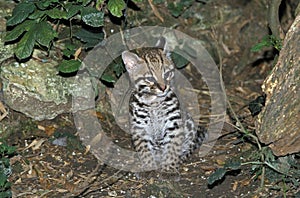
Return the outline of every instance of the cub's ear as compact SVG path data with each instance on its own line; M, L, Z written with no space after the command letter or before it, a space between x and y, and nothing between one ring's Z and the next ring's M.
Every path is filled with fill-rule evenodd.
M128 51L124 51L123 53L122 51L122 59L124 63L127 70L128 71L130 71L136 68L138 64L143 60L135 54Z
M167 42L165 37L160 37L156 44L156 47L160 48L165 50L165 49Z
M165 37L160 37L156 44L156 47L163 49L163 53L168 56L170 55L170 51L169 50L167 41Z

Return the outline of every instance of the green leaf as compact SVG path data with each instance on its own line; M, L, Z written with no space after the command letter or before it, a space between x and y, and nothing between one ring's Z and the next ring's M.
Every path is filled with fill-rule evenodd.
M75 53L76 46L74 44L70 43L66 43L65 45L66 49L71 50L73 50Z
M38 19L43 17L46 13L46 11L40 10L35 10L31 15L30 14L28 18L31 19Z
M6 155L11 155L12 154L16 151L16 147L12 146L9 146L6 153L8 154Z
M194 2L194 0L181 0L180 2L174 3L175 2L168 4L168 8L171 13L174 17L178 17L184 12L185 8L190 7Z
M15 152L16 148L16 147L8 145L8 144L1 139L0 138L0 160L1 162L2 160L3 164L6 164L5 160L7 159L5 158L3 158L1 160L1 156L2 158L1 153L3 155L9 155Z
M39 9L44 10L48 8L50 6L54 4L59 2L59 0L44 0L40 1L36 1L36 5Z
M49 47L50 43L57 35L57 34L52 28L50 24L45 21L43 21L37 24L35 29L36 33L36 41L40 44L44 46Z
M44 10L48 8L50 6L51 2L46 0L42 0L44 1L38 1L37 0L36 5L39 9Z
M269 46L267 42L263 41L255 45L251 48L251 52L256 52L260 51L263 47Z
M64 56L68 57L69 59L75 52L76 46L70 43L66 43L65 46L67 48L62 51Z
M122 10L125 9L126 4L125 4L124 0L109 0L109 1L107 5L108 10L112 13L111 14L117 17L121 17L123 15Z
M65 50L62 50L64 56L68 57L69 58L76 52L73 50L67 49L63 49Z
M96 3L96 8L99 9L100 9L102 5L105 1L106 0L97 0Z
M75 33L75 37L76 37L81 40L81 41L86 43L85 46L87 48L93 47L103 40L104 36L104 34L102 33L95 33L88 31L84 29L81 29L79 32Z
M9 158L8 158L4 156L7 156L8 154L6 150L3 154L2 152L2 154L4 157L3 156L0 160L1 162L2 160L2 166L6 168L9 168L10 167L10 163ZM6 170L1 170L4 171Z
M208 177L208 181L207 179L209 185L211 185L215 182L221 179L225 176L226 172L226 169L224 168L220 168L218 169L212 174Z
M63 10L61 10L57 8L52 8L54 9L49 10L46 12L48 16L54 19L67 19L67 12Z
M279 51L281 50L282 46L282 39L278 38L277 39L274 35L271 35L270 34L269 39L273 47Z
M22 23L16 26L12 31L8 32L7 33L5 37L5 41L12 41L16 39L22 34L26 31L28 31L35 23L35 21L31 20L27 20Z
M261 42L258 43L251 48L251 52L256 52L260 51L263 47L268 47L272 46L279 51L281 50L282 46L282 40L272 35L267 35L263 37Z
M81 10L82 20L88 25L94 27L99 27L103 26L104 22L104 13L99 11L94 8L90 7L85 7Z
M5 183L7 183L7 176L2 172L0 172L0 187L4 187Z
M81 62L77 60L64 60L59 64L58 69L59 71L63 73L70 73L78 71L81 65Z
M82 0L83 6L85 6L89 4L92 0Z
M78 5L74 5L70 3L66 5L65 8L67 12L66 14L66 18L68 19L72 17L78 13L81 9L82 7Z
M33 3L29 2L30 3L21 3L17 4L12 13L12 17L10 17L7 21L7 26L12 26L20 23L24 21L29 15L30 14L35 10L35 5Z
M7 145L6 143L3 143L0 148L0 152L5 155L10 155L14 153L16 149L16 147ZM0 159L0 161L4 162L2 163L5 164L6 164L6 161L4 161L8 158L4 158ZM7 160L8 165L9 164L9 160Z
M121 75L125 70L125 68L123 64L121 63L116 63L113 65L113 69L117 77L120 77Z
M172 54L171 52L171 57L173 61L176 66L176 68L180 69L186 66L189 62L189 61L185 59L185 58L178 54L174 52Z
M227 162L224 166L224 168L228 170L228 169L231 170L237 170L241 168L241 162L237 161L229 161L231 162Z
M101 77L101 80L103 80L110 83L115 83L116 82L115 78L111 75L107 74L103 74Z
M181 0L180 3L181 4L186 7L190 7L194 2L194 0Z
M174 3L170 3L169 5L168 3L168 8L173 16L176 17L178 17L182 14L183 10L183 5L181 4L177 4L177 5Z
M275 161L275 157L272 151L269 147L264 147L263 146L262 151L265 156L265 160L270 162L274 162Z
M32 30L32 29L27 32L26 32L22 38L18 43L15 52L16 56L20 59L24 59L29 57L32 54L35 42L35 31Z
M29 21L25 23L20 25L21 27L24 26L24 30L28 30L27 31L18 43L16 47L15 53L18 58L20 59L24 59L29 57L33 51L34 46L36 42L44 46L49 47L50 43L57 35L57 33L52 29L51 25L44 21L40 22L41 23L36 23L32 21ZM8 39L10 39L14 38L20 34L21 30L20 31L16 31L16 33L12 35L8 35ZM28 22L29 25L25 26ZM15 28L19 28L18 26Z

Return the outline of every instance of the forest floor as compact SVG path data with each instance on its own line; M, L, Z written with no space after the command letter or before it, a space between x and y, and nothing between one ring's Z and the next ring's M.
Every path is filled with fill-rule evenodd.
M260 188L261 178L258 171L254 172L252 164L242 166L240 170L227 172L226 176L212 185L208 185L208 178L216 170L231 160L236 160L245 162L253 160L258 152L257 145L236 129L236 123L229 109L221 135L207 154L200 157L198 150L180 167L179 176L176 180L172 179L160 178L159 173L154 173L141 177L134 173L117 170L98 161L95 156L80 142L72 114L63 114L52 120L34 121L15 111L9 109L9 115L1 121L1 126L6 129L5 141L17 148L17 154L10 159L13 171L9 179L12 184L12 190L14 197L136 197L213 197L285 197L292 197L296 190L292 190L285 193L285 183L276 183L276 186L283 186L278 189L273 188L275 184L265 178L264 188ZM212 3L203 4L196 1L187 14L175 18L163 4L155 4L157 11L164 19L164 23L153 13L153 9L147 5L140 6L141 11L128 9L128 26L147 25L158 25L170 27L176 23L176 29L197 38L212 42L209 51L217 63L220 59L212 46L216 46L215 40L220 41L222 55L223 75L227 97L244 126L252 133L255 129L255 120L248 108L249 103L262 94L260 86L272 68L273 50L265 49L259 53L251 53L250 48L268 33L267 27L260 29L254 24L259 23L266 24L265 14L266 10L250 9L251 5L245 1L212 1ZM103 128L111 138L118 141L121 147L130 148L130 136L122 131L116 124L110 111L107 96L97 99L97 105L101 111L97 112L97 116L101 123ZM205 82L199 78L191 84L197 85L199 102L204 107L199 111L204 115L209 115L209 98L204 90L208 91ZM196 29L200 18L190 16L204 10L211 15L214 25L203 29ZM105 27L106 32L118 31L120 25L114 24L109 21ZM195 75L190 65L181 71L188 78ZM206 125L209 117L203 116L201 124ZM105 95L110 95L110 88L104 88ZM286 26L291 23L292 19L286 19ZM61 145L56 141L62 141Z

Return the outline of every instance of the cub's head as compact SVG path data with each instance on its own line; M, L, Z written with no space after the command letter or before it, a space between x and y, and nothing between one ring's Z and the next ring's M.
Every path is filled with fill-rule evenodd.
M138 92L156 95L163 95L170 87L170 83L174 76L174 65L169 55L165 49L156 48L148 48L142 50L138 55L134 53L125 50L122 54L122 58L124 62L129 75L131 81L134 85ZM163 42L165 48L165 40L159 42Z

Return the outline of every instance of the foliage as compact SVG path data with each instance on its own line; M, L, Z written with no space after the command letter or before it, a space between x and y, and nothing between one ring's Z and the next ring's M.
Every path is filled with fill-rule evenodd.
M96 33L83 29L81 29L75 33L74 36L82 42L85 43L84 47L87 48L91 48L93 47L102 41L103 37L104 36L102 32L100 33Z
M279 38L277 38L273 35L267 35L263 37L262 41L252 47L251 50L252 52L256 52L260 51L263 47L271 47L271 46L275 48L276 50L280 51L282 47L282 40Z
M69 73L79 70L80 60L74 61L76 49L81 46L74 45L74 37L84 44L83 48L87 49L93 47L103 39L104 35L101 28L104 24L104 14L106 8L113 16L120 17L123 15L123 11L126 7L125 0L110 0L106 1L102 0L66 0L62 1L54 0L47 0L37 1L25 0L18 3L6 23L8 31L4 40L9 44L16 44L14 53L19 60L30 58L35 47L49 50L55 43L59 37L61 27L66 27L70 30L69 38L65 39L66 43L65 49L62 49L63 54L65 59L59 67L60 72ZM73 33L73 26L78 26L78 31ZM138 2L142 0L134 0Z
M12 195L10 190L11 184L11 183L7 181L8 177L11 173L11 169L9 159L14 153L16 149L14 147L7 145L1 138L0 141L0 197L6 198L7 197L11 197Z
M64 59L58 66L58 70L63 73L72 73L78 71L81 65L77 52L80 48L87 50L98 44L104 38L104 34L101 29L104 25L104 14L106 9L114 16L121 17L126 6L125 0L73 0L69 1L47 0L37 1L25 0L18 3L12 12L12 16L7 19L7 29L9 30L6 35L5 40L8 44L16 44L15 49L15 54L17 58L21 60L29 58L32 55L34 48L38 47L44 50L50 50L53 46L58 47L62 47L61 51ZM100 79L113 84L119 76L126 70L122 61L111 63L111 71L102 75ZM173 16L177 17L187 8L193 4L194 0L181 0L178 2L173 2L169 4L169 8ZM172 58L179 68L183 67L188 63L185 59L176 54L172 54ZM68 37L64 38L62 28L69 31ZM134 2L140 2L143 0L134 0ZM55 43L64 43L59 45Z
M265 166L266 168L265 172L265 176L268 180L269 181L273 183L272 189L277 190L281 190L283 184L284 185L289 184L290 188L297 189L300 187L299 179L300 177L300 172L299 159L300 158L295 155L289 155L282 157L275 157L272 152L268 147L262 147L261 153L262 151L265 157L265 161L263 163L259 163L247 162L252 164L251 168L251 172L255 175L255 178L259 178L257 177L262 174L262 166ZM259 162L260 156L254 154L251 156L253 161ZM286 191L288 190L287 188Z
M239 161L230 161L226 163L223 168L220 168L218 169L213 173L209 176L208 180L207 180L209 185L211 185L215 183L217 181L221 179L225 176L227 172L235 170L239 170L241 166L241 162Z
M121 17L123 15L122 10L125 9L126 4L125 4L124 0L109 0L107 5L108 7L108 8L113 15L117 17Z
M61 64L60 64L58 68L60 72L65 73L70 73L78 71L79 67L80 69L81 63L81 62L77 60L63 60Z
M185 58L178 54L174 52L172 54L171 52L171 57L174 63L178 69L180 69L186 66L189 62L189 61L185 59Z
M261 190L265 184L265 178L272 183L275 190L282 190L285 198L287 191L291 190L295 190L299 189L300 185L299 179L300 177L300 165L299 167L300 156L296 154L292 155L288 155L283 157L276 157L268 146L269 145L263 145L255 134L248 131L243 125L234 110L230 102L227 100L228 107L231 112L233 117L237 123L238 133L242 135L242 140L248 141L252 144L256 145L255 149L250 157L246 159L246 162L243 161L244 157L240 157L233 163L230 161L225 163L224 167L218 169L208 177L208 184L212 186L216 182L224 178L224 177L229 171L242 169L240 167L247 165L251 165L252 174L255 174L255 178L260 177L261 185L260 183ZM256 109L255 105L261 106L264 102L266 96L263 96L256 99L252 104L252 113L260 111L260 107ZM225 89L224 84L221 84L221 88L225 94ZM289 183L290 190L287 187L287 183ZM220 68L222 72L222 65L221 63ZM223 63L221 58L220 58L220 62ZM219 52L219 57L221 57Z
M123 63L121 58L119 57L110 64L104 72L102 76L101 75L101 80L102 80L108 83L115 83L120 76L125 72L125 68L124 63Z
M226 161L223 167L218 169L208 177L208 184L212 185L219 181L225 177L227 173L237 170L241 170L242 166L251 165L251 173L254 174L256 179L261 175L261 179L266 177L268 181L272 182L274 184L272 189L277 190L281 190L283 185L290 184L290 188L294 189L298 189L300 186L299 180L300 174L299 156L295 155L290 155L282 157L275 157L270 148L266 146L262 146L259 150L254 150L248 158L246 162L242 160L245 157L238 158L234 160ZM288 191L289 189L284 190Z
M94 27L102 25L99 21L104 20L100 18L101 13L94 8L82 6L87 2L80 2L82 3L74 2L64 2L64 5L58 1L54 0L45 0L43 1L24 1L17 4L12 13L12 16L8 19L6 24L8 28L12 30L7 33L5 38L6 42L16 42L17 44L15 51L17 58L21 59L25 59L29 57L32 53L35 46L40 46L44 47L49 48L54 40L59 34L53 29L54 23L58 24L65 20L71 21L74 16L81 12L82 21L89 25ZM97 23L95 22L97 17Z

